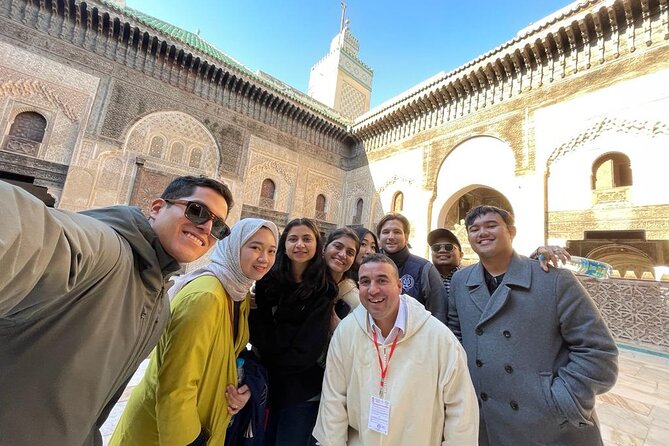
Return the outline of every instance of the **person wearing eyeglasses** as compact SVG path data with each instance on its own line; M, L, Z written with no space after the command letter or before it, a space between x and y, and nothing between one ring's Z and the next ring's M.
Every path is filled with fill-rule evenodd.
M172 318L153 353L143 379L133 391L110 441L109 446L176 446L213 444L222 446L226 438L226 431L232 417L244 407L250 398L250 390L246 384L239 385L236 358L245 348L249 340L248 318L250 303L249 291L253 282L262 278L274 264L277 247L278 231L274 223L262 219L245 218L234 225L230 236L216 244L209 263L184 276L177 278L169 293L172 298Z
M182 265L200 258L219 240L229 234L225 219L233 203L231 191L224 184L209 178L188 176L176 178L150 205L148 219L137 207L117 206L74 213L46 207L41 201L19 188L0 181L0 325L0 443L14 446L35 445L102 445L102 439L99 430L136 369L156 344L169 318L169 302L165 290L166 282Z
M461 268L461 263L463 256L463 252L459 241L453 232L444 228L439 228L432 231L428 234L427 240L430 247L432 262L440 273L443 284L448 295L450 292L450 284L453 274ZM564 262L571 257L564 248L559 246L548 245L546 246L539 246L529 257L529 258L538 260L543 271L548 272L551 262L556 268L560 262Z
M427 238L431 251L432 262L441 275L442 281L448 295L450 288L450 282L453 275L459 269L463 255L462 249L459 241L453 232L443 228L439 228L430 232Z

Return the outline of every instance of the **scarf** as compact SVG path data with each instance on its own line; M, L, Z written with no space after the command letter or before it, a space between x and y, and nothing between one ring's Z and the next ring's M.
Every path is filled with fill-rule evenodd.
M238 302L243 300L251 287L253 280L245 276L241 268L241 248L257 231L264 227L269 229L273 234L276 242L278 238L278 230L275 224L265 220L254 218L246 218L237 222L231 229L230 235L224 239L217 242L209 263L183 276L174 279L174 285L169 289L168 293L170 300L186 285L193 280L201 276L209 275L217 277L232 300Z
M381 251L392 260L400 270L403 267L410 255L409 248L407 244L405 247L398 251L394 253L388 253Z

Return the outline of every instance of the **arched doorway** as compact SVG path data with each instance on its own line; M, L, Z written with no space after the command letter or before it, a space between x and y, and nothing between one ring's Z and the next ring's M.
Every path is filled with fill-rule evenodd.
M493 188L480 185L472 185L457 192L445 203L439 213L439 217L434 227L441 227L451 230L456 236L461 244L464 255L463 260L463 264L469 264L477 261L478 257L471 248L468 241L467 233L464 221L467 212L473 208L480 205L493 205L504 209L515 215L514 210L508 198L501 192Z
M442 221L438 222L439 227L453 228L457 224L464 224L465 217L468 211L474 207L481 205L490 205L499 207L509 211L513 214L513 209L508 199L498 191L492 188L483 186L479 186L472 190L461 195L456 202L450 205L446 212L440 214L445 215Z

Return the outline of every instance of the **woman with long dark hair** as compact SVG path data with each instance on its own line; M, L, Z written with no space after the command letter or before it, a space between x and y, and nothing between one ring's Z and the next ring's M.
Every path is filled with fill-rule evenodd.
M265 434L265 444L273 446L304 446L316 444L311 434L316 419L324 371L317 361L327 345L330 321L337 292L337 285L327 270L323 257L323 245L318 228L312 220L305 218L297 218L288 223L279 240L276 262L270 273L256 283L255 291L257 308L252 311L249 319L252 344L256 347L268 371L270 389L269 394L270 411L267 430Z
M353 280L357 282L358 276L358 270L363 258L370 254L379 252L379 245L377 237L371 230L363 227L357 227L355 232L360 241L360 247L353 266L350 271L350 275Z
M330 325L330 331L333 332L339 321L345 317L350 311L360 304L359 294L356 282L353 278L354 274L353 268L360 246L360 241L356 233L351 229L347 227L341 227L330 233L326 241L323 256L330 275L338 288L338 293L335 303L335 312L333 313Z

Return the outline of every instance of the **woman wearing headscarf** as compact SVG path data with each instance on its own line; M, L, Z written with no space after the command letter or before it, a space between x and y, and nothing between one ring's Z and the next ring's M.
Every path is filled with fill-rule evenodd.
M274 264L277 246L278 232L274 224L265 220L248 218L234 225L229 236L218 242L208 264L178 279L170 290L172 318L152 355L143 380L134 390L111 439L110 446L178 446L208 444L223 445L230 417L239 412L250 397L247 385L238 386L236 359L248 342L249 289L253 282L263 277Z

